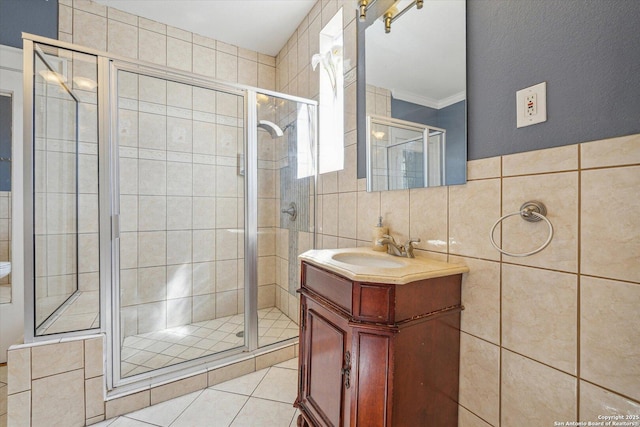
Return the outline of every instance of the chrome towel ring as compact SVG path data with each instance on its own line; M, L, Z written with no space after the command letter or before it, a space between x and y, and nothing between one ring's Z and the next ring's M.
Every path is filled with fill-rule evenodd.
M543 203L536 201L530 201L525 203L521 206L519 211L507 214L499 218L494 224L490 232L490 240L493 247L503 254L514 257L526 257L538 253L548 246L552 239L554 234L554 230L552 225L548 218L545 216L547 212L545 205ZM494 237L494 233L497 226L505 219L516 215L520 215L525 220L529 222L536 222L543 220L546 222L549 228L549 234L547 240L538 248L532 251L524 253L511 253L504 250L496 244Z

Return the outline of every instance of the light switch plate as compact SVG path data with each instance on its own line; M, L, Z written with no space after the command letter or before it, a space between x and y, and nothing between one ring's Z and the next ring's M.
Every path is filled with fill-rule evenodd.
M519 128L547 121L546 104L546 82L543 82L536 85L520 90L516 92L517 118L516 124L518 129Z

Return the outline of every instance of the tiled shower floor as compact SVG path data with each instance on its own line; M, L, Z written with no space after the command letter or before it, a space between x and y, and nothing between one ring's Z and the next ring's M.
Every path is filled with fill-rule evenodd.
M126 337L123 344L121 353L122 365L121 377L126 377L171 365L195 358L235 348L243 344L245 338L237 335L244 330L244 315L240 314L158 331ZM259 338L259 345L263 346L294 337L298 335L298 325L277 308L265 308L258 311Z

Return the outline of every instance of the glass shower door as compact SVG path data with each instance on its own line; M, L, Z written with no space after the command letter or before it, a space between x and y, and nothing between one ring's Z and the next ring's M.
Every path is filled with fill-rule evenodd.
M240 162L244 145L244 94L240 91L224 90L171 77L127 69L116 69L118 196L120 232L119 239L119 314L120 378L125 378L218 353L245 348L244 290L244 177Z
M98 167L97 90L97 57L41 44L34 44L33 55L33 210L34 273L35 287L34 292L33 335L38 336L99 328L99 292Z
M316 152L316 106L304 101L257 93L257 116L258 136L257 140L258 254L258 306L258 345L262 347L298 336L299 300L297 293L300 279L298 255L314 246Z

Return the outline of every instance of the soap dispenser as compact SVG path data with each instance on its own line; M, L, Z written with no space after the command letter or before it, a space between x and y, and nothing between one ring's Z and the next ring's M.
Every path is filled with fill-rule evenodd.
M383 217L381 215L379 218L378 224L372 228L372 236L373 250L378 251L387 251L387 244L380 246L375 243L383 237L383 236L388 234L389 228L383 226L382 221Z

